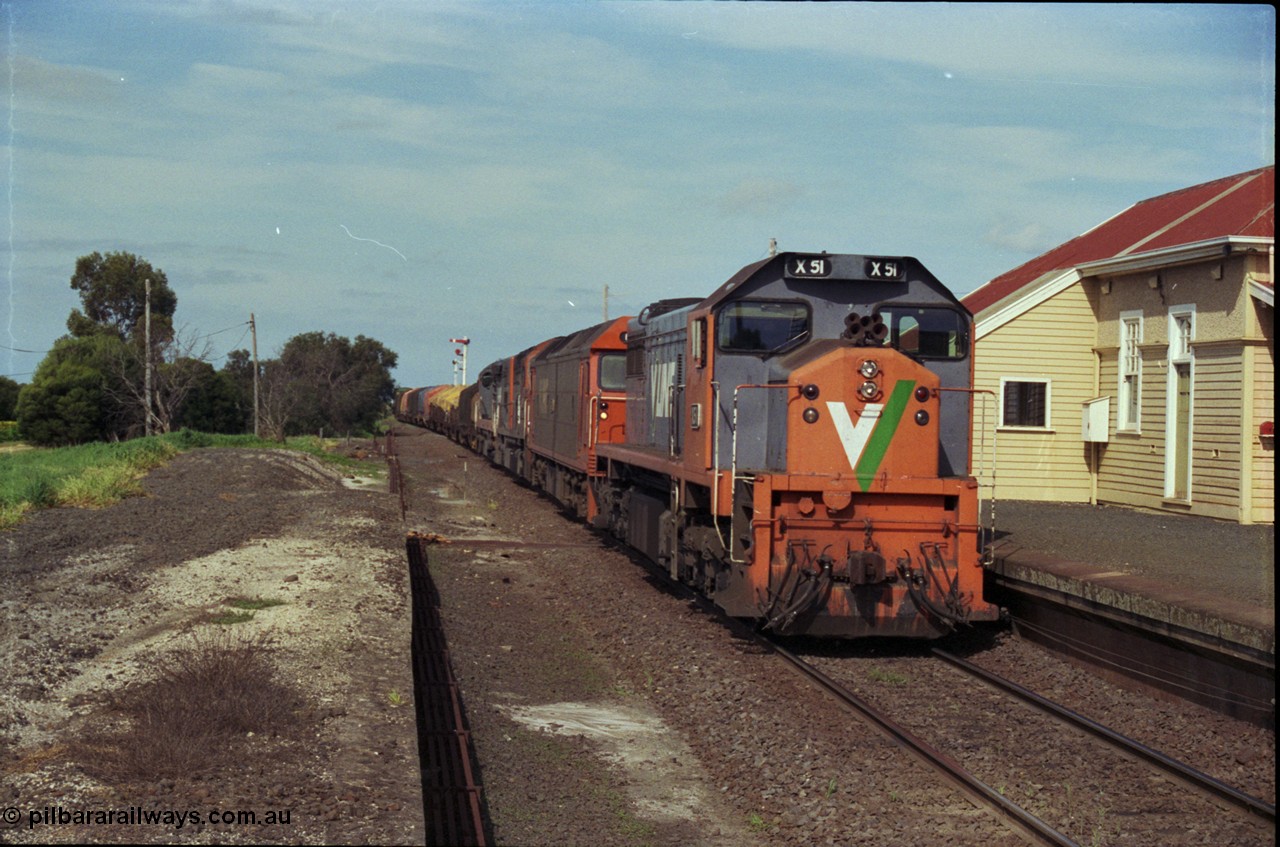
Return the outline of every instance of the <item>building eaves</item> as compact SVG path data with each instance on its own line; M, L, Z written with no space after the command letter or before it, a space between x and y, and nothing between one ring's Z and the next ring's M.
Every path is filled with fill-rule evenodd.
M1012 304L1021 303L1025 309L1043 300L1059 281L1081 266L1139 252L1145 254L1230 236L1274 238L1274 165L1263 168L1164 194L1138 203L1071 240L1026 263L999 276L961 299L981 327L994 328L1017 315L1010 310ZM1002 318L992 322L997 312Z

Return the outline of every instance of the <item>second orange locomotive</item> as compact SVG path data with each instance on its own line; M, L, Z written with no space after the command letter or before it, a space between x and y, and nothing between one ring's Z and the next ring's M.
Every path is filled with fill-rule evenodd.
M737 617L753 619L778 634L849 638L873 636L931 638L945 634L961 623L996 619L999 609L983 601L978 488L969 468L972 421L972 318L955 297L914 258L783 253L744 267L707 298L656 302L634 318L612 321L543 343L487 367L436 425L551 495L599 528L608 530ZM408 421L433 426L430 392L424 418Z

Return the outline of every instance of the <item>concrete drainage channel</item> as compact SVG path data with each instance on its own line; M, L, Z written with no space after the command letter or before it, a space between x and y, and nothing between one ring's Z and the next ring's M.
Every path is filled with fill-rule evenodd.
M427 845L476 845L482 847L486 844L482 788L474 782L474 754L458 687L451 668L447 644L438 611L438 595L429 573L427 549L431 539L410 532L406 538L412 593L412 650L419 751Z

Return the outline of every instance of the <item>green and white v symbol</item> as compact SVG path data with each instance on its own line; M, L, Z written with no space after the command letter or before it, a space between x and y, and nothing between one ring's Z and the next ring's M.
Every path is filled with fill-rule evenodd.
M916 383L908 380L899 380L885 403L872 403L865 405L856 425L852 420L844 402L828 401L827 407L851 467L863 491L867 491L887 451Z

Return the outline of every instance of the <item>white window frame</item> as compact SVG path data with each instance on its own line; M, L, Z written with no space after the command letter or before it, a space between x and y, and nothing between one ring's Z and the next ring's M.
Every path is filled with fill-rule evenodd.
M1141 309L1120 312L1117 399L1117 432L1141 433L1142 372L1143 367L1141 346L1143 342L1144 320ZM1131 339L1129 330L1130 326L1136 328Z
M999 407L998 428L1003 431L1053 432L1052 421L1052 387L1050 378L1039 376L1009 376L1000 378ZM1005 391L1007 383L1036 383L1043 384L1045 389L1044 412L1044 423L1040 425L1021 425L1004 423L1005 419Z
M1196 336L1196 307L1194 303L1170 307L1168 317L1168 359L1166 391L1165 458L1165 484L1164 497L1168 499L1175 496L1176 484L1176 439L1182 435L1174 430L1177 411L1177 365L1188 365L1191 388L1190 405L1191 415L1188 422L1188 431L1185 437L1194 445L1195 373L1195 363L1193 346ZM1188 464L1186 486L1188 501L1191 496L1192 459L1194 455L1193 449L1188 456ZM1189 334L1183 346L1180 320L1186 320L1189 325Z
M1193 363L1194 358L1192 347L1196 336L1196 304L1191 304L1169 307L1169 360L1171 364ZM1185 349L1181 345L1182 340L1179 323L1180 319L1186 319L1189 325L1189 332Z

